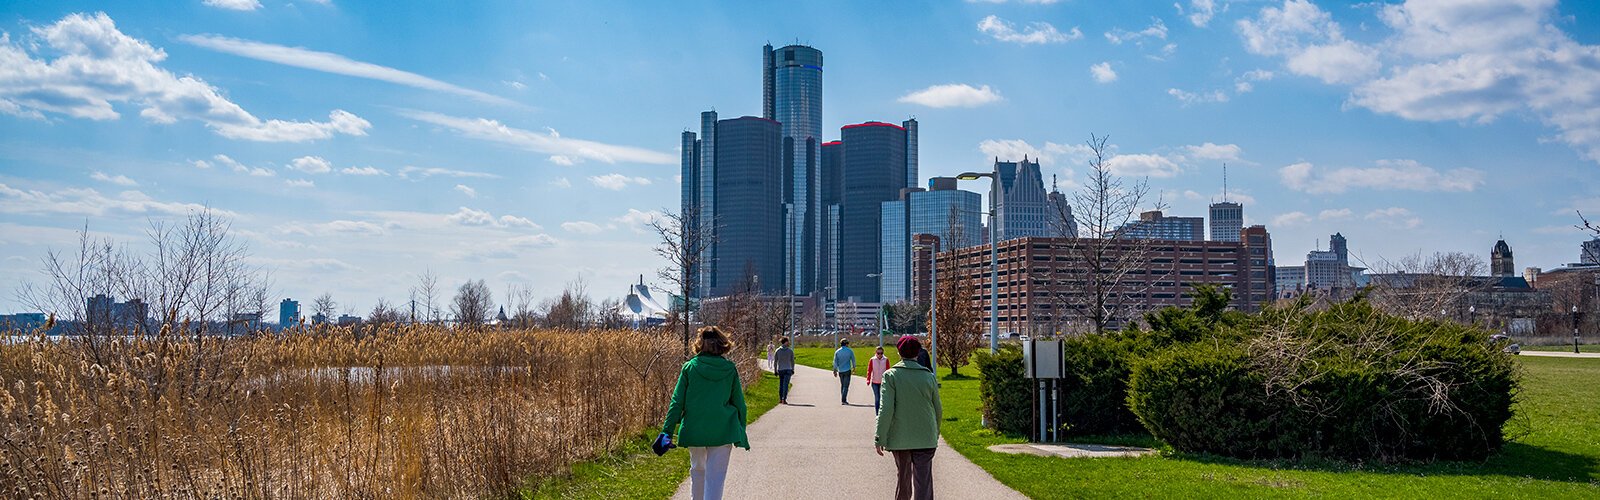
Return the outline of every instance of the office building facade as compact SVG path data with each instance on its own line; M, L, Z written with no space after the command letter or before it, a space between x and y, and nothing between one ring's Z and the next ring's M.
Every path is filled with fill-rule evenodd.
M1600 238L1596 238L1589 241L1583 242L1580 249L1580 258L1579 263L1583 265L1600 265Z
M784 140L780 124L773 120L751 116L720 120L714 111L703 112L701 133L685 132L681 139L686 149L680 160L683 179L682 208L691 230L709 236L700 249L699 265L695 267L697 289L691 295L699 297L719 296L738 291L784 292L787 284L784 245L790 241L783 232L791 227L784 224L783 178Z
M843 147L838 251L837 284L837 298L854 297L863 302L879 302L881 216L881 203L898 199L901 190L910 187L904 184L908 176L906 156L907 132L904 126L881 122L867 122L841 127Z
M300 303L290 298L285 298L280 303L278 323L280 328L288 328L298 325L300 321L301 315Z
M1189 217L1167 216L1161 210L1141 212L1139 220L1127 223L1116 230L1116 234L1123 238L1186 241L1205 241L1204 219L1199 217ZM1238 242L1237 236L1226 242Z
M995 199L995 213L990 216L990 223L995 224L996 237L1001 241L1017 238L1059 236L1054 230L1063 226L1053 219L1049 196L1044 187L1039 165L1036 160L1031 161L1025 157L1021 162L1003 162L996 158L994 171L998 173L998 187L1001 191ZM997 196L991 188L990 196Z
M1214 203L1209 206L1209 215L1210 241L1238 242L1244 228L1243 221L1243 206L1238 203L1224 201L1218 203Z
M792 45L775 49L769 44L763 47L763 117L780 123L784 151L782 164L787 186L782 198L785 210L785 264L786 280L794 294L809 294L814 285L820 254L820 236L823 220L820 201L818 167L820 161L822 138L822 90L823 56L820 50L805 45Z
M930 178L928 191L914 188L903 190L902 199L883 203L881 213L881 268L880 298L882 302L894 302L909 299L915 287L912 270L916 267L914 247L918 235L928 235L941 241L941 247L948 249L966 248L981 243L981 196L977 193L955 189L955 178Z

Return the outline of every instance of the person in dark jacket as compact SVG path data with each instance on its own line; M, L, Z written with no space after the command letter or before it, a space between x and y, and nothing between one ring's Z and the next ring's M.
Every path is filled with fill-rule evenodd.
M772 367L779 380L778 396L780 404L787 405L787 397L795 370L795 356L788 337L781 337L780 346L773 356Z
M881 457L886 449L892 453L897 469L896 499L932 499L932 464L939 437L939 423L942 419L942 407L936 378L930 369L915 361L922 348L920 342L913 336L905 335L895 344L902 360L886 372L882 388L882 407L877 416L874 443L876 451Z
M746 432L747 411L741 381L734 363L722 357L733 349L733 344L716 326L701 328L693 349L698 353L682 365L659 440L664 438L671 442L675 436L677 445L688 448L691 460L691 485L694 499L716 500L721 498L732 447L750 448Z

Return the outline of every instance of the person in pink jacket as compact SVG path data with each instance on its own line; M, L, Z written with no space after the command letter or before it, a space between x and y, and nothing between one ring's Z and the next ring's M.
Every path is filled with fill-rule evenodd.
M879 411L881 400L881 390L884 374L887 370L889 366L888 361L884 354L884 349L878 346L874 357L869 360L867 372L867 381L871 388L874 395L874 407L875 413Z

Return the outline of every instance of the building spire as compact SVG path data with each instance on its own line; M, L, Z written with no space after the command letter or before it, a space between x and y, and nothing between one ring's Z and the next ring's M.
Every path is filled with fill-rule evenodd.
M1222 168L1223 172L1223 202L1228 202L1227 193L1227 167L1225 161Z

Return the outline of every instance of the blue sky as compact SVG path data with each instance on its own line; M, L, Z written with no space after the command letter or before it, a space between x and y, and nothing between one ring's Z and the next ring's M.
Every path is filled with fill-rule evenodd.
M760 113L760 45L803 42L824 51L824 130L831 141L845 123L919 118L922 178L984 168L993 157L1039 156L1069 190L1083 170L1082 144L1092 134L1109 134L1117 172L1147 178L1175 214L1200 215L1221 190L1221 164L1227 162L1232 197L1245 203L1247 222L1268 225L1279 264L1292 264L1337 230L1368 263L1421 251L1464 251L1484 255L1502 234L1515 249L1518 266L1554 267L1575 260L1581 239L1573 209L1600 213L1600 4L1549 0L1360 3L1284 1L1091 2L1086 0L891 4L876 2L393 2L237 0L166 2L21 1L0 8L0 313L21 309L10 289L36 278L46 249L70 246L77 228L135 243L150 219L174 218L204 204L227 213L283 296L307 298L326 292L359 315L380 298L403 301L417 274L431 268L451 288L468 279L485 278L496 292L522 282L546 297L580 276L599 297L621 295L626 284L660 266L641 221L677 204L677 135L710 108L728 117Z

